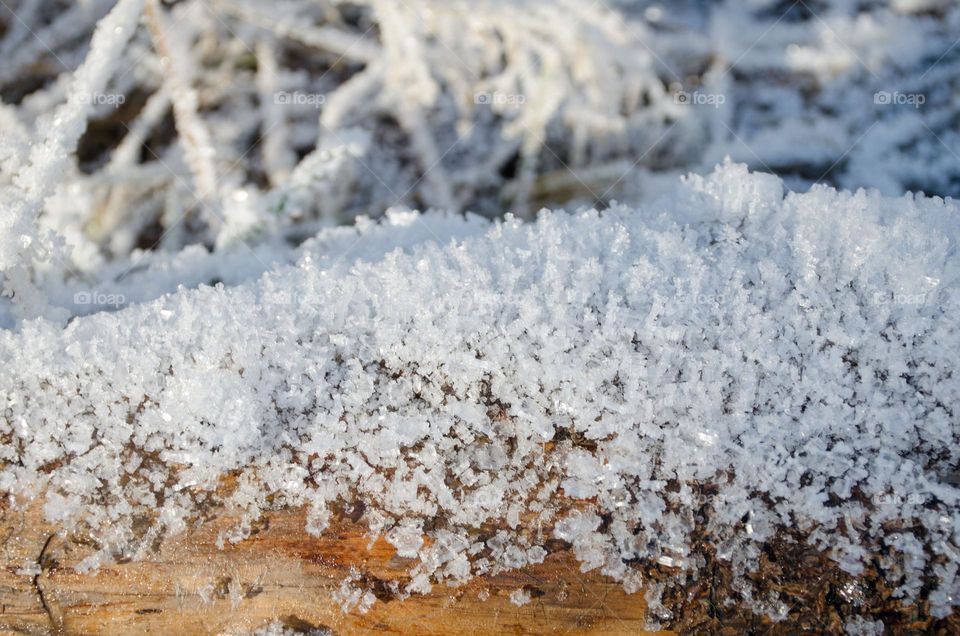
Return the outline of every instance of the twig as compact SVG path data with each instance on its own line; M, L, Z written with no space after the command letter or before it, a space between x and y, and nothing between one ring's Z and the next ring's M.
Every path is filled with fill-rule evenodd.
M198 95L192 86L186 61L180 55L181 47L171 47L169 41L172 36L165 22L165 18L157 0L147 0L146 13L147 24L164 71L164 83L172 101L177 130L187 163L193 175L194 186L205 210L216 204L217 182L214 160L215 154L209 133L198 113ZM219 225L219 219L215 213L205 215L208 225L213 228Z

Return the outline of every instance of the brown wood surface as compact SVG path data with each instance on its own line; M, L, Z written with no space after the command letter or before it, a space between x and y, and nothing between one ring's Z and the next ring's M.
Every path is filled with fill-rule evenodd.
M3 568L0 577L0 634L243 634L277 619L300 631L323 626L339 634L644 634L644 603L642 594L626 595L620 585L594 572L581 574L572 554L563 549L550 554L542 565L476 579L459 588L435 585L431 594L396 601L387 593L365 614L341 611L333 594L354 567L375 590L392 581L406 581L413 562L396 557L393 547L380 538L369 551L364 526L346 521L334 524L320 539L306 534L304 511L292 510L269 513L255 535L240 543L219 550L216 536L234 521L223 515L190 532L164 541L145 560L107 565L94 574L80 574L72 567L93 550L83 536L57 534L57 529L43 520L38 503L21 510L3 508L0 522ZM534 599L522 608L511 604L509 594L522 586Z

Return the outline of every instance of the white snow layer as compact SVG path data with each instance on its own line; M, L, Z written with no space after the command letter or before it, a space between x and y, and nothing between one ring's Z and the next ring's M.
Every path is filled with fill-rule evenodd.
M62 324L38 318L0 335L0 491L16 497L44 495L49 518L98 528L104 547L98 559L141 554L159 533L180 531L226 475L238 475L238 487L222 497L248 515L229 540L238 540L263 508L309 505L309 532L322 532L335 502L363 500L372 534L385 534L404 554L418 557L407 592L542 560L550 533L571 543L584 569L600 568L634 590L642 583L627 561L655 562L695 575L700 556L690 548L695 525L705 526L720 555L744 573L756 566L760 545L785 527L798 529L855 575L868 559L877 559L906 599L916 598L926 580L933 612L942 617L958 602L958 397L958 207L955 201L909 195L898 198L820 188L786 196L780 179L728 163L706 178L690 177L644 208L541 214L535 222L461 220L448 214L395 214L380 225L332 230L301 248L296 265L282 266L232 288L204 286ZM505 529L484 541L472 529L495 520Z

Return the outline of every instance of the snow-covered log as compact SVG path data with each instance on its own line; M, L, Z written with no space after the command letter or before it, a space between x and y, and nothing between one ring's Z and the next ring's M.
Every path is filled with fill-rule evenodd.
M960 325L957 284L960 219L955 201L840 192L821 186L806 194L786 194L781 180L728 162L707 178L690 177L644 207L543 214L534 222L395 212L382 223L329 231L303 247L295 262L233 287L204 286L60 324L39 319L0 334L3 460L0 488L14 498L43 492L46 517L68 529L90 529L99 546L79 566L90 570L119 558L143 559L162 536L184 532L202 519L205 505L226 505L240 520L220 537L224 545L248 538L266 510L306 506L305 532L323 537L335 509L357 509L372 537L382 536L412 563L403 594L427 593L436 585L540 563L554 538L569 543L583 571L599 570L635 592L645 585L640 563L672 567L678 581L696 580L707 548L733 569L742 601L760 613L782 620L791 609L785 598L753 592L748 575L761 565L765 545L792 529L853 577L877 568L907 602L928 602L933 616L949 616L957 598L958 451L956 349ZM655 610L660 587L644 588Z

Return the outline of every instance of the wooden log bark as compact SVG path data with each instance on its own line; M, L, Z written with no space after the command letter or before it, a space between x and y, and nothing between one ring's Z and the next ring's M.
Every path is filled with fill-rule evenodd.
M397 557L392 546L381 538L369 548L363 525L346 520L336 522L319 539L306 534L304 510L269 512L256 532L246 540L219 550L216 537L235 520L222 515L189 532L163 541L144 560L106 565L93 574L79 574L73 567L94 550L88 538L60 533L43 519L38 503L21 510L4 508L0 525L3 566L0 576L0 634L243 634L276 620L299 632L326 626L333 634L643 634L645 607L642 594L627 595L619 584L594 572L583 574L568 550L554 550L541 565L475 579L459 588L436 584L430 594L398 600L385 588L392 581L406 582L412 561ZM342 611L335 594L341 582L354 571L368 588L377 591L379 599L366 614ZM520 587L530 592L532 601L520 608L510 602L509 595Z

